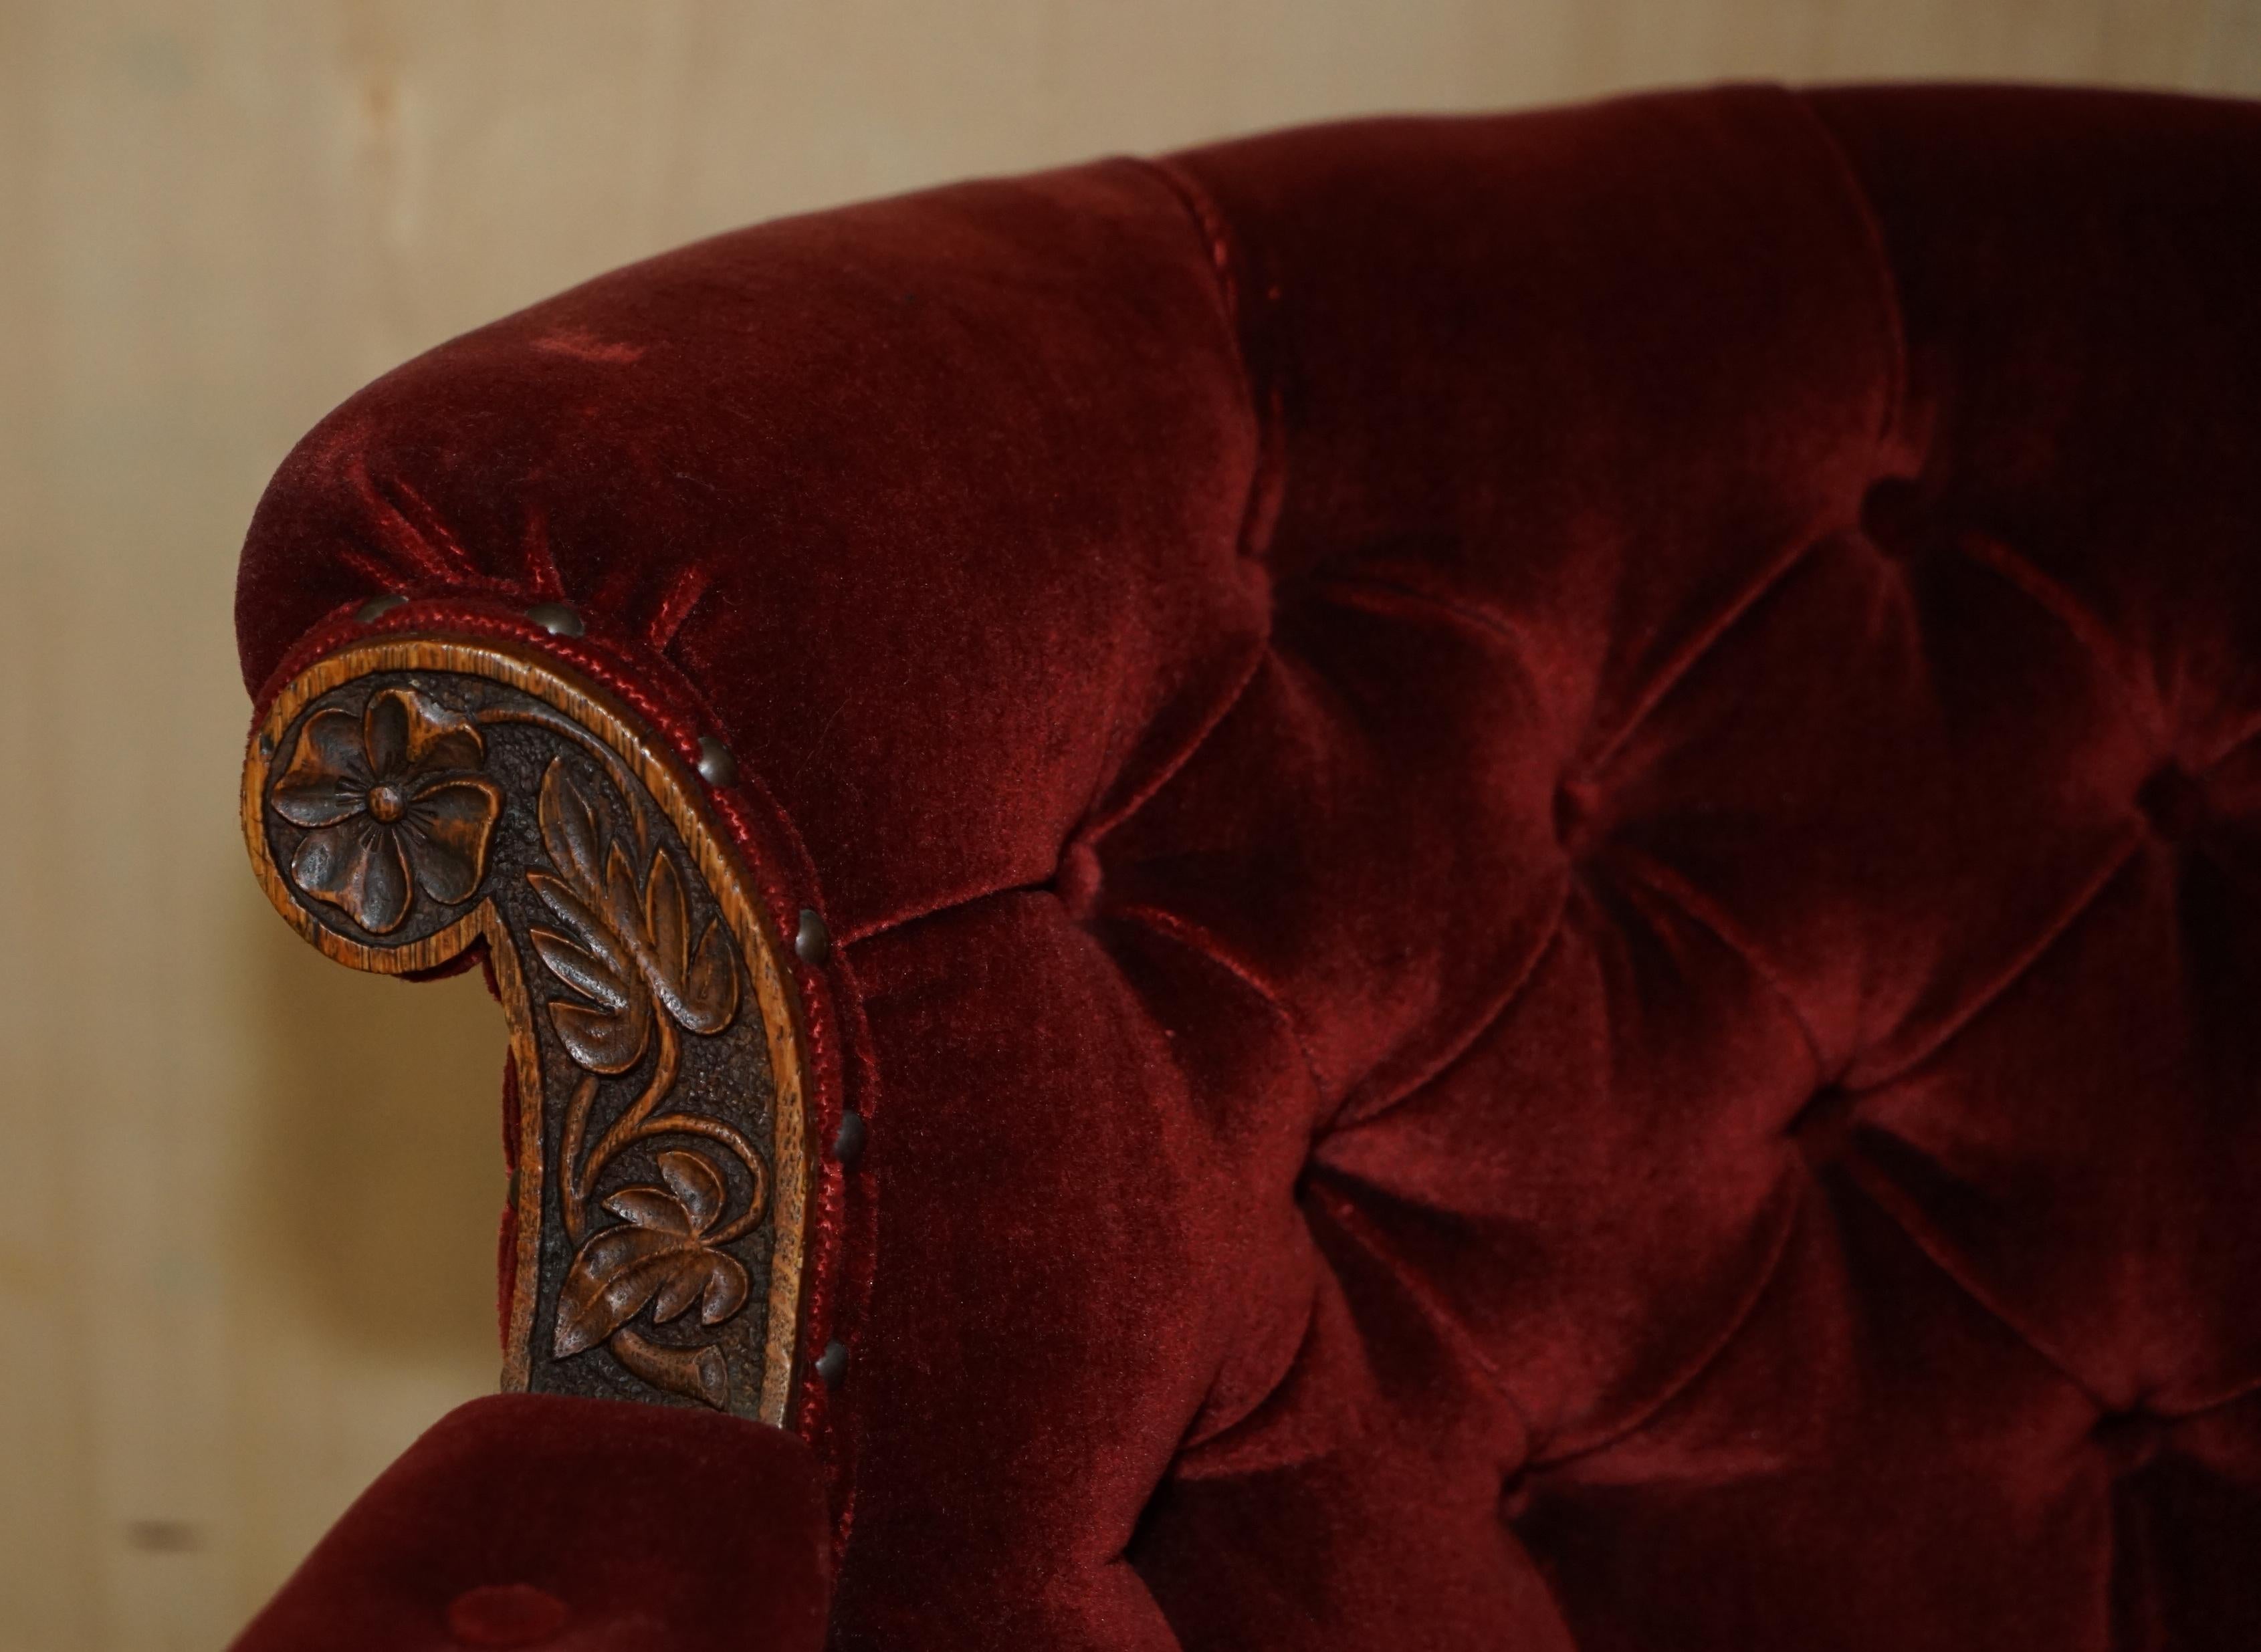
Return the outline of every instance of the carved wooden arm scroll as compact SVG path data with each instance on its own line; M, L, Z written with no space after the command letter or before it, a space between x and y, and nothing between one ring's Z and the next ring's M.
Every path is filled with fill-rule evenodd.
M509 1026L514 1119L514 1255L503 1387L709 1405L781 1426L791 1398L808 1195L803 1043L775 931L689 773L607 697L551 664L504 645L403 636L364 643L324 658L284 688L253 738L243 785L243 824L257 876L279 911L324 953L356 968L397 975L433 969L483 941Z

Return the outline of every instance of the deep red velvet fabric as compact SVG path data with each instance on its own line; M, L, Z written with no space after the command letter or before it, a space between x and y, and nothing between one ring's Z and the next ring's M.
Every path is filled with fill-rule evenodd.
M505 1647L570 1652L822 1652L830 1560L816 1460L801 1441L781 1430L701 1412L566 1398L509 1395L471 1402L435 1425L363 1494L236 1643L236 1652L428 1652Z
M824 1027L865 1087L871 1147L826 1208L864 1198L876 1243L836 1246L813 1335L849 1344L849 1376L813 1433L845 1524L831 1642L837 1648L2244 1648L2261 1643L2261 109L2191 99L2029 90L1735 89L1497 118L1367 122L937 192L750 229L614 274L420 357L348 402L284 466L246 548L239 614L250 683L380 589L417 598L382 623L477 628L541 596L582 608L594 659L729 740L843 941Z

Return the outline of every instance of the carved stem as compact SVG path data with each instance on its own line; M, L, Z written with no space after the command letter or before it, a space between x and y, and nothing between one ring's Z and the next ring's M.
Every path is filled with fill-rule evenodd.
M654 1385L702 1401L719 1410L728 1407L728 1368L719 1350L711 1346L689 1350L656 1346L626 1326L621 1327L608 1340L614 1355L628 1370Z
M584 1238L586 1225L585 1192L574 1169L579 1164L587 1124L599 1086L596 1074L585 1074L571 1099L564 1121L561 1160L566 1172L561 1188L561 1200L568 1238L577 1248Z
M578 1175L571 1172L573 1199L585 1207L599 1174L615 1155L639 1137L638 1128L672 1088L679 1070L680 1041L671 1016L663 1011L654 1018L657 1024L659 1043L652 1078L633 1105L613 1123L592 1150Z

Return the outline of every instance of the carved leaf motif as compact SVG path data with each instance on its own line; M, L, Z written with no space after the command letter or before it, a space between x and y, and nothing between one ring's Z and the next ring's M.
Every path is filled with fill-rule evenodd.
M545 849L560 874L585 900L597 899L602 890L600 833L592 805L565 774L562 763L553 761L544 774L538 797L537 818Z
M681 1026L694 1033L714 1033L727 1026L736 1010L737 980L730 962L729 946L719 921L710 922L695 950L690 946L687 910L683 888L672 860L663 852L656 852L645 894L645 933L650 949L653 990Z
M657 1164L663 1178L687 1211L696 1232L708 1231L723 1207L726 1191L721 1177L703 1154L670 1150L657 1155Z
M529 940L552 975L592 1002L584 1004L562 998L549 1005L554 1027L577 1062L592 1071L609 1074L627 1070L642 1055L653 1017L650 996L626 945L562 879L535 870L528 880L551 912L572 932L572 939L542 928L529 931Z
M702 1284L706 1258L728 1262L693 1240L658 1229L629 1225L610 1227L588 1240L575 1259L561 1294L554 1349L558 1357L570 1357L599 1343L635 1316L671 1281L687 1270L700 1270L700 1282L691 1287L693 1295Z
M620 842L612 842L607 855L601 898L605 914L633 948L642 938L640 934L640 895L632 865Z
M607 1339L650 1305L657 1322L666 1322L699 1304L701 1323L712 1326L726 1320L743 1305L750 1287L745 1269L734 1257L708 1247L701 1236L721 1208L724 1191L720 1174L697 1153L672 1152L658 1155L666 1188L636 1185L611 1194L603 1204L623 1221L590 1237L575 1257L561 1292L555 1340L556 1355L568 1358Z
M593 1073L623 1073L641 1060L659 1012L693 1033L720 1033L736 1014L738 984L729 935L719 917L692 943L690 904L678 865L664 847L655 849L644 876L560 760L543 772L536 819L552 869L528 871L528 881L562 929L532 928L528 940L549 973L573 995L550 1000L552 1024L577 1062ZM664 1186L633 1186L615 1191L601 1202L621 1223L588 1236L573 1258L559 1295L553 1348L561 1359L607 1341L628 1369L662 1386L719 1405L728 1380L718 1352L657 1348L626 1328L647 1306L658 1324L698 1308L702 1323L717 1326L742 1309L751 1285L743 1263L707 1241L728 1200L727 1184L711 1162L697 1152L671 1151L656 1155ZM662 1023L661 1054L647 1091L600 1141L568 1196L578 1199L674 1080L674 1031Z
M578 1062L599 1073L624 1071L641 1056L649 1031L652 998L686 1030L711 1035L726 1028L736 1012L738 984L729 935L718 918L691 944L688 904L680 871L665 849L657 849L642 885L622 844L607 840L595 810L558 762L553 762L543 776L536 811L543 842L556 871L529 873L529 881L574 939L536 931L535 943L554 976L592 1002L552 1001L553 1023Z

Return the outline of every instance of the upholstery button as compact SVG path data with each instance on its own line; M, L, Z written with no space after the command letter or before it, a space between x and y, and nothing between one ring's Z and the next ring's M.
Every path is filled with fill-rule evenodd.
M1096 849L1087 841L1077 841L1067 846L1062 852L1054 874L1053 890L1071 917L1080 920L1089 918L1096 908L1103 872Z
M1811 1165L1830 1164L1841 1159L1856 1122L1856 1098L1840 1083L1825 1083L1812 1095L1788 1124L1787 1134Z
M1920 553L1925 545L1924 509L1920 486L1914 479L1899 476L1886 476L1871 484L1863 497L1859 518L1862 533L1884 553L1893 557L1909 557Z
M2169 1427L2165 1421L2152 1412L2138 1409L2104 1414L2097 1422L2092 1434L2096 1445L2107 1454L2115 1474L2128 1474L2142 1469L2155 1460L2165 1447Z
M571 1614L563 1602L546 1591L522 1583L477 1586L458 1595L447 1610L447 1627L459 1645L484 1648L534 1647L552 1638L567 1622Z
M355 619L358 623L365 625L372 623L388 613L406 604L407 598L398 594L385 594L375 597L363 604L355 612Z
M1532 1498L1531 1477L1527 1470L1518 1470L1504 1484L1497 1500L1498 1515L1503 1520L1511 1523L1523 1519L1529 1512Z
M2138 792L2138 805L2157 835L2171 841L2193 836L2206 826L2211 809L2203 783L2178 765L2171 762L2152 775Z
M1554 825L1557 840L1565 852L1574 858L1586 847L1591 837L1598 800L1591 785L1567 779L1558 786L1554 801Z

